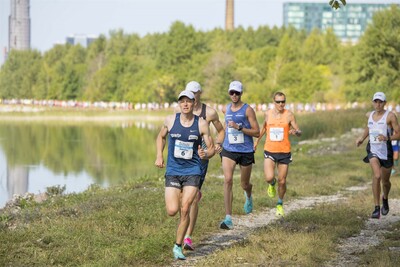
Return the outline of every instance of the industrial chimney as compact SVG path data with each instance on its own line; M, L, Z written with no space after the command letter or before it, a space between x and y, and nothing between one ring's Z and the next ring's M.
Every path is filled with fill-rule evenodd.
M9 19L9 52L13 49L20 50L25 50L30 49L30 0L11 0L10 8L11 12Z
M234 30L234 0L226 0L226 17L225 26L225 30L230 31Z

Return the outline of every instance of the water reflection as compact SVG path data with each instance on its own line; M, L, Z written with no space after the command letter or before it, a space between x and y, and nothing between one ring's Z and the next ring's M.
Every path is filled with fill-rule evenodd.
M8 198L10 199L15 194L17 194L22 195L28 191L29 174L29 170L27 167L19 165L14 165L16 166L7 166L7 182Z
M133 122L125 122L117 126L79 125L73 126L35 123L31 124L0 123L0 175L1 180L0 195L0 208L15 194L23 194L27 192L35 193L46 192L46 187L58 185L66 185L66 193L84 191L90 184L97 184L104 186L117 184L146 175L159 175L153 165L155 149L155 139L160 127L156 124Z

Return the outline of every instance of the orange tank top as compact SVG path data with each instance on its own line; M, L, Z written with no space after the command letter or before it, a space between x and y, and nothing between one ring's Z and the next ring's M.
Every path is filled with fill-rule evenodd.
M272 110L268 110L268 114L267 123L265 127L266 133L266 138L264 146L264 150L274 153L289 153L291 148L290 144L289 135L289 129L288 110L285 109L279 118L274 117L273 112L275 112L271 109Z

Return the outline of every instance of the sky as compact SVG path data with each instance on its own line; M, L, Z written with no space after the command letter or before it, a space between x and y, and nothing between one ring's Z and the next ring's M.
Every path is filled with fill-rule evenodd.
M31 48L39 50L43 52L52 48L54 44L65 43L66 36L75 34L96 35L103 34L107 36L111 30L121 29L126 33L136 33L143 37L146 33L167 32L174 21L181 21L187 25L192 25L195 29L204 31L225 27L225 8L226 0L30 0L31 34ZM239 26L256 28L263 25L282 27L283 22L283 2L324 2L328 4L328 0L319 0L315 1L301 0L235 0L235 12L234 19L235 27ZM0 64L4 61L3 49L8 46L8 19L10 12L10 0L0 0L0 45L1 51ZM376 3L388 1L349 0L346 2L372 2Z

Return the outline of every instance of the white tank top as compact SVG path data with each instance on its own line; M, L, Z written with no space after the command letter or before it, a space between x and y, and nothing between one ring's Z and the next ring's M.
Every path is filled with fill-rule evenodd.
M375 112L374 110L370 115L368 121L369 134L370 150L371 153L376 155L379 159L386 160L388 159L388 156L387 141L379 141L378 139L378 135L382 134L383 136L388 137L388 133L387 118L389 111L385 111L384 115L377 121L373 121L373 115Z

